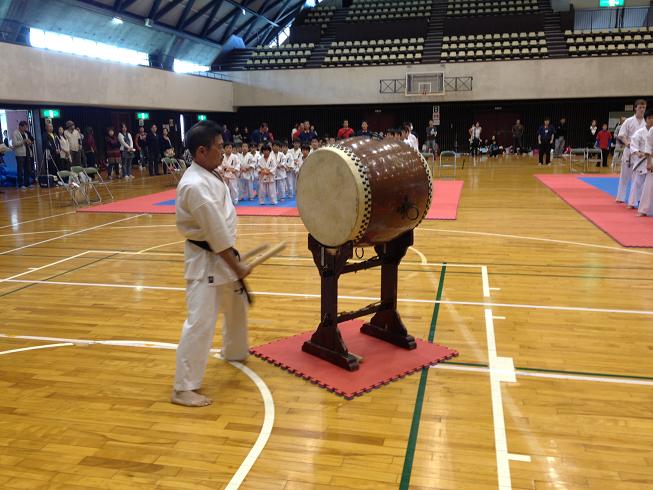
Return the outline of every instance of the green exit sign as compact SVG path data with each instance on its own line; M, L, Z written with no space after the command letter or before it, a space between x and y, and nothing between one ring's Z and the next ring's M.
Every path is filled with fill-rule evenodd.
M203 121L207 120L207 115L203 114L198 114L197 119L199 121Z
M56 109L41 109L40 113L43 118L55 119L60 117L60 110Z
M600 0L600 7L623 7L624 5L624 0Z
M149 113L145 112L137 112L136 114L136 118L140 120L149 120L150 116Z

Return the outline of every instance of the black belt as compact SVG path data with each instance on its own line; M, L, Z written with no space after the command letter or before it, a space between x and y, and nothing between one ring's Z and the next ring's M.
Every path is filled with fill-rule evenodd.
M211 253L216 253L212 249L209 243L205 241L199 241L187 239L187 241ZM241 287L241 292L245 294L248 302L250 305L253 303L253 299L250 294L244 279L238 279ZM235 256L240 260L240 253L235 249L233 249Z

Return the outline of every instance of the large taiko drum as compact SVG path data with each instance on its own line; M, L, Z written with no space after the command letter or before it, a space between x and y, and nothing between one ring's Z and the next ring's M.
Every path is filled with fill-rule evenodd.
M299 173L297 187L297 204L301 218L309 232L317 241L326 246L337 247L350 241L359 246L368 246L387 242L419 225L429 211L432 197L432 179L429 167L421 154L402 142L364 138L352 138L316 150L304 162Z

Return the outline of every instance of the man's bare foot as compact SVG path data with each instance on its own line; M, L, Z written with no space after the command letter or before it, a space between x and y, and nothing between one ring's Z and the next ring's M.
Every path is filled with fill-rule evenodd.
M637 215L638 217L642 217L647 216L645 215L647 214L638 212Z
M211 405L213 402L211 399L194 391L173 391L171 402L174 404L191 407L202 407Z

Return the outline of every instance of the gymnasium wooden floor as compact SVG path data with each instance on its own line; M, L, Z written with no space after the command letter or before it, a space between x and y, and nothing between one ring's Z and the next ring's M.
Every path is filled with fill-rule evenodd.
M168 404L174 370L174 350L185 314L182 243L171 216L76 213L45 189L1 194L0 253L0 488L187 489L238 488L274 490L322 489L427 489L653 489L653 249L623 249L533 178L536 172L565 172L563 165L543 170L526 158L467 164L462 175L465 181L458 221L427 221L416 231L416 243L400 270L400 310L412 334L425 339L433 327L436 341L459 350L460 357L442 367L416 374L349 402L252 357L242 367L211 358L205 381L206 392L217 401L207 409L188 409ZM319 282L306 247L306 231L298 218L248 218L239 219L239 247L242 251L261 243L288 240L291 245L282 256L258 268L249 281L258 301L251 312L250 333L252 346L314 328L319 317ZM111 185L118 199L170 189L167 178L141 178ZM340 295L366 297L377 293L376 274L360 274L344 279ZM348 310L369 301L342 300L341 307Z

